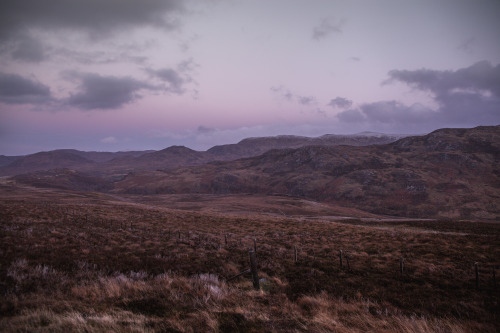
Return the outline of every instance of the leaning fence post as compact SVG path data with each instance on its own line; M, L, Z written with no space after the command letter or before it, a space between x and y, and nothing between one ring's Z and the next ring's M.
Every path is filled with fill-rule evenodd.
M254 251L256 254L257 251L256 238L254 238L253 242L254 240Z
M253 283L253 285L256 290L260 290L260 286L257 269L256 259L256 255L254 251L249 251L250 263L251 267L251 271Z
M475 283L476 289L479 289L479 277L478 266L478 262L476 262L474 263L475 269Z

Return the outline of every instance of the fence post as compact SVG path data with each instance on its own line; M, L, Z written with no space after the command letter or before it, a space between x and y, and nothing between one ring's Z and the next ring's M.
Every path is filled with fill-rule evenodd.
M251 271L254 289L256 290L260 290L260 286L257 269L256 259L256 255L254 251L249 251L250 263L251 267Z
M227 234L225 234L224 236L225 244L226 249L228 245L227 237Z
M492 271L493 283L493 287L495 291L496 289L496 277L495 270L495 266L493 266Z
M475 269L475 284L477 291L479 288L479 277L478 266L478 262L476 262L474 263Z
M256 254L257 251L256 238L254 238L254 251Z

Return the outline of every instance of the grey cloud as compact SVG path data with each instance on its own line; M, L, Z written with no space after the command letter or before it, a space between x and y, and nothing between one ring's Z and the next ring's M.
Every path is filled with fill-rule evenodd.
M304 96L296 94L292 92L288 89L283 86L279 86L277 87L271 87L270 90L288 102L297 103L304 106L314 106L318 104L316 98L313 96Z
M189 83L195 82L194 81L190 74L198 65L191 59L184 61L177 65L176 69L168 68L160 69L156 70L150 69L144 69L149 75L158 79L167 84L169 85L163 89L166 91L178 94L183 94L186 90L185 86Z
M331 100L327 105L332 107L337 108L345 109L351 107L353 103L352 101L342 97L336 97L336 98Z
M418 103L408 106L397 101L380 101L378 102L362 104L358 109L350 109L342 112L337 115L338 119L343 122L354 123L361 123L366 122L371 124L378 123L389 124L398 126L402 125L406 126L409 124L413 125L426 123L435 116L435 112Z
M452 94L458 90L467 90L472 93L476 93L482 90L490 92L497 96L500 96L500 64L493 67L489 61L481 61L471 66L454 71L442 71L423 69L411 71L405 70L393 70L388 73L390 78L383 83L390 83L396 81L400 81L420 90L430 91L435 94L437 98L447 94Z
M28 79L16 74L0 73L0 102L11 104L33 104L50 101L51 97L50 88L36 81Z
M216 129L200 125L197 129L197 133L202 134L211 134L217 131L216 130Z
M298 102L299 104L304 105L315 105L316 103L316 99L312 96L297 96Z
M484 60L471 66L453 71L441 71L424 69L411 71L405 70L394 70L389 72L389 79L383 83L400 82L407 84L417 90L430 92L438 107L434 110L417 103L410 106L405 105L396 101L382 101L364 104L357 109L341 112L337 116L340 121L349 122L361 122L387 124L391 125L409 127L416 124L432 124L435 128L449 126L462 126L467 127L481 125L496 124L500 123L500 65L494 66Z
M408 106L396 101L379 101L381 102L368 103L361 106L360 109L366 117L369 122L396 123L396 124L409 122L416 123L427 123L433 115L433 111L418 103Z
M30 36L22 36L15 44L14 48L11 55L14 59L20 60L28 62L38 62L42 61L46 59L46 55L45 48L42 43L38 40Z
M475 122L482 121L495 122L500 122L500 65L493 66L490 62L482 61L471 66L454 71L440 71L424 69L412 71L406 71L396 70L389 72L390 78L388 82L398 81L406 84L419 90L432 92L435 101L439 104L438 114L442 121Z
M284 99L291 102L294 96L291 91L282 86L278 86L280 87L270 87L271 91L279 95Z
M66 104L83 110L104 109L115 109L141 98L139 91L145 89L156 89L156 88L143 82L137 80L130 77L101 76L93 73L83 73L72 72L65 73L66 79L75 80L79 82L79 92L75 94L71 94L69 98L66 100Z
M88 32L93 38L100 38L117 31L130 27L147 25L167 29L175 29L180 24L172 14L183 12L182 2L174 0L101 0L97 1L81 0L18 0L14 1L0 1L0 39L8 39L12 34L32 28L51 29L68 29Z
M314 40L320 40L325 38L332 33L342 33L342 28L343 22L336 22L331 18L325 18L324 17L318 26L314 27L313 31L312 36Z
M183 86L185 81L178 72L172 69L168 68L168 69L153 70L149 69L147 71L150 75L156 77L165 82L169 83L168 91L178 94L182 94L184 91Z
M129 52L121 51L123 52L110 50L104 51L91 51L93 52L77 51L71 50L63 47L61 48L53 49L48 55L55 61L65 61L69 59L78 63L86 65L97 64L112 64L120 62L138 64L138 65L143 64L147 61L147 57L131 55Z
M359 111L360 110L353 109L349 109L338 114L337 117L341 122L356 123L362 122L366 121L366 116Z

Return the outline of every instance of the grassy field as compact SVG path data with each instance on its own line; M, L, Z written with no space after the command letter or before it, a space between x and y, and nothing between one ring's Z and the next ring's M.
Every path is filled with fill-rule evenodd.
M355 213L356 219L336 219L332 216L350 212L289 198L225 197L115 197L99 194L36 189L3 182L0 186L0 330L6 332L40 331L209 332L350 332L369 331L392 332L496 332L500 327L500 292L496 275L500 260L500 223L475 221L440 221L394 220ZM250 275L245 275L227 282L229 278L249 268L249 251L255 244L261 288L254 291ZM476 288L475 268L477 263L479 281ZM403 273L399 265L403 257ZM298 261L293 260L296 248ZM339 250L343 253L341 267Z

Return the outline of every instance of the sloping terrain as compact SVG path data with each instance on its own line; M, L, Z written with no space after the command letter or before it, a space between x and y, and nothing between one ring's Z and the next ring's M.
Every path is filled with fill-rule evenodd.
M136 203L117 195L36 188L19 184L12 180L0 179L0 326L2 332L361 332L497 332L499 327L500 293L495 275L500 264L500 223L473 221L402 221L398 222L347 220L304 219L300 216L241 215L172 209L169 202ZM256 249L259 289L255 291L250 274L233 277L249 268L249 249ZM283 203L277 207L298 204L304 200L273 197ZM205 202L192 196L193 202L210 210L213 201ZM239 205L254 201L255 197L242 196ZM190 198L177 196L181 201Z
M38 171L54 169L69 168L98 176L108 177L112 179L117 179L132 171L145 170L154 171L174 168L182 166L190 166L201 165L213 161L227 161L245 157L256 156L272 149L291 148L296 148L308 145L337 145L341 144L362 145L368 145L385 143L397 140L399 136L369 133L362 133L354 135L326 135L316 138L293 136L282 136L245 139L236 144L223 145L214 147L205 152L197 151L181 146L173 146L157 151L95 152L87 152L70 149L63 149L46 152L42 152L25 156L0 156L0 176L9 176Z
M314 145L323 146L336 146L340 145L363 146L392 143L404 136L400 135L390 135L367 132L351 135L337 135L329 134L314 138L308 137L285 135L271 137L249 138L243 140L236 144L221 145L210 148L207 153L216 156L220 159L228 160L256 156L260 155L270 150L275 149L297 148Z
M21 157L18 158L11 163L1 168L0 169L0 175L4 176L9 175L14 175L32 172L40 170L46 170L58 168L76 168L87 167L97 163L94 161L79 155L70 150L54 150L56 151L41 152Z
M380 214L415 217L483 218L492 219L500 216L500 126L469 129L442 129L422 137L408 137L391 144L366 147L340 146L309 146L296 149L272 150L260 156L229 162L216 162L203 166L151 172L134 172L115 184L114 192L142 194L181 193L206 193L219 194L252 193L288 195L328 202L332 202Z
M71 149L60 149L55 151L41 152L24 156L0 156L0 176L4 176L17 175L36 171L56 169L69 168L80 170L92 170L100 167L102 163L115 159L124 158L131 158L138 157L152 151L138 151L116 152L88 152Z
M16 182L42 188L50 188L80 191L107 191L113 188L112 182L111 182L99 177L97 177L73 170L69 169L52 169L50 170L33 172L33 173L17 175L12 177Z
M0 168L4 166L6 166L13 162L21 156L10 156L0 155Z

